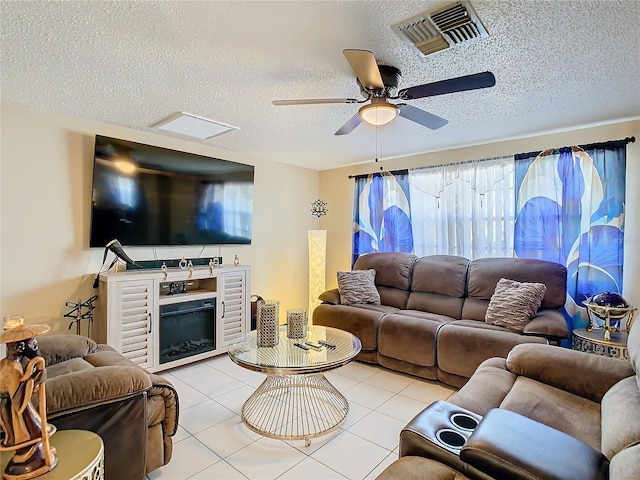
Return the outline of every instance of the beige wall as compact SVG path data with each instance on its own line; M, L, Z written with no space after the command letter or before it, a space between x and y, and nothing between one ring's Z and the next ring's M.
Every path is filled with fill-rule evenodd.
M193 142L92 121L40 112L5 102L1 106L1 222L0 259L1 315L23 313L28 323L42 322L52 325L54 332L66 333L69 320L62 317L68 310L64 302L84 301L96 292L92 288L93 278L101 265L103 249L88 249L88 241L94 134L100 134L255 165L253 242L251 246L222 247L224 262L229 264L237 253L241 262L252 266L252 292L281 301L281 311L293 307L306 307L308 270L307 253L307 230L318 228L318 221L310 212L310 205L319 195L319 172L249 156ZM202 247L156 248L157 258L194 258L201 254ZM135 260L151 259L155 256L152 248L126 248L127 253ZM218 247L208 245L200 256L207 257L217 255Z
M252 265L252 292L281 301L281 309L307 306L307 230L320 228L327 230L327 288L336 287L336 270L348 270L350 266L353 196L353 180L347 176L377 171L373 163L317 172L201 144L93 121L40 112L9 103L1 103L0 170L0 269L0 315L23 313L29 323L42 322L51 324L55 332L66 333L69 320L61 317L67 310L64 302L85 300L95 293L90 286L102 260L102 249L88 249L88 232L94 134L101 134L256 165L253 236L252 246L222 247L222 255L227 263L237 253L242 263ZM566 145L587 143L637 136L639 141L627 146L627 204L624 294L633 305L640 305L640 153L640 120L419 155L383 161L385 169L408 168L518 153ZM197 257L202 247L156 248L157 258ZM309 213L310 203L318 197L328 202L329 214L318 220ZM131 248L126 251L137 260L155 258L151 248ZM219 248L210 245L201 253L202 258L215 255Z
M635 135L638 141L627 145L627 180L625 240L625 258L623 295L634 305L640 307L640 120L581 129L488 144L383 161L383 165L386 170L411 168L507 155L563 146L621 139ZM379 171L378 166L372 162L338 169L327 170L320 173L320 197L329 203L329 215L320 219L320 228L327 229L327 288L336 288L336 270L350 270L353 197L354 180L347 176Z

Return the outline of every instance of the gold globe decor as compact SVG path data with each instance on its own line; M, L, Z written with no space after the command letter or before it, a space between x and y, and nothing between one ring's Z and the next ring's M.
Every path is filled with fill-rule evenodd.
M608 341L611 340L611 333L621 331L628 333L631 327L637 308L630 306L628 302L620 295L614 292L601 292L587 299L583 303L587 310L589 321L586 331L591 331L594 329L600 329L604 330L604 339ZM599 325L597 319L603 321L605 325ZM626 322L622 328L624 318L626 318Z

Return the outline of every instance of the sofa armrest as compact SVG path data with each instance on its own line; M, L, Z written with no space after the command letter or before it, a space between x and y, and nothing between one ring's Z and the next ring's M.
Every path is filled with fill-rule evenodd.
M319 300L323 303L333 304L340 305L340 296L337 288L323 292L319 297Z
M148 373L152 385L147 392L148 397L160 396L164 402L165 410L164 419L162 420L163 426L163 431L165 436L171 436L175 435L178 426L179 406L178 395L176 390L170 382L164 378L156 374Z
M635 374L629 361L566 349L561 347L529 344L520 344L513 348L507 358L507 369L511 372L572 393L599 403L606 392L617 382Z
M600 452L583 442L560 431L511 411L502 409L491 409L461 449L460 456L461 460L497 479L524 480L542 479L569 480L577 479L604 480L608 478L609 460Z
M44 358L47 366L56 364L74 358L80 358L97 351L98 347L94 341L86 337L78 335L46 335L37 337L40 355Z
M102 403L109 403L122 398L141 393L151 387L151 381L148 374L141 368L136 366L106 366L101 368L72 372L45 380L47 407L47 412L51 414L65 410L79 410ZM38 401L38 395L33 395L32 400L37 407Z
M569 338L569 333L567 324L563 314L559 310L551 309L545 309L540 311L535 315L531 319L524 328L523 334L528 335L533 335L542 336L548 339L556 340Z

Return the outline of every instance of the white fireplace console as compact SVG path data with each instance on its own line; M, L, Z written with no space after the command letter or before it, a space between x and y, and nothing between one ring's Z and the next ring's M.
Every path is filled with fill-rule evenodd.
M151 372L157 372L207 358L227 352L228 346L250 330L250 266L224 266L218 267L200 266L189 269L170 268L166 273L161 270L131 270L124 272L107 272L99 276L98 298L95 311L94 340L100 343L106 343L128 358ZM190 305L200 305L200 311L209 310L210 320L198 319L197 334L206 329L212 339L188 341L189 346L195 345L195 353L179 353L187 349L173 345L166 327L172 322L171 329L181 337L188 329L189 313L197 310ZM186 287L186 293L170 293L171 288L181 290ZM200 346L207 351L198 352ZM170 357L174 352L178 352L175 357Z

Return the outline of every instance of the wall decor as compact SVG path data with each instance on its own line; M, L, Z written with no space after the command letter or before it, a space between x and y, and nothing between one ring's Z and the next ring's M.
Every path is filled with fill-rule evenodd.
M327 206L327 202L325 202L319 199L317 199L317 200L311 203L312 208L311 209L311 213L319 218L320 216L327 215L328 211Z

